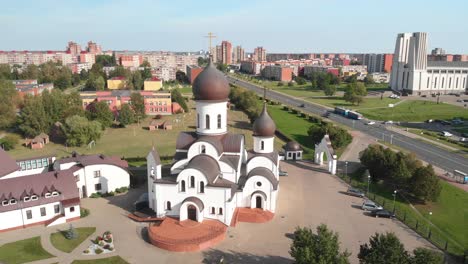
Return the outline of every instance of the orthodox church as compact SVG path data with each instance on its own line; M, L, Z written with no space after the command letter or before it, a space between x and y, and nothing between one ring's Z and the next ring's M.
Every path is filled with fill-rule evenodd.
M236 208L257 208L275 213L279 187L279 155L274 149L274 135L276 127L274 122L267 112L266 104L258 118L253 125L253 150L245 150L245 137L241 134L228 133L227 126L228 97L230 90L229 83L222 72L218 71L210 61L209 65L198 75L193 84L193 93L196 104L196 131L181 132L177 138L174 160L170 168L163 170L158 152L153 148L147 156L148 189L149 207L155 211L157 217L175 217L182 221L189 219L195 221L201 222L205 219L211 219L218 220L226 225L230 225Z

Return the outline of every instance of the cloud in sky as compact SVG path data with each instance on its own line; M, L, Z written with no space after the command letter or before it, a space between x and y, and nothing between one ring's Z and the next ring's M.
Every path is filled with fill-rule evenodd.
M325 0L298 0L294 1L266 0L223 1L215 0L196 1L186 0L141 0L137 1L111 0L91 0L77 1L43 0L39 1L25 0L4 2L0 11L0 34L2 38L0 50L32 50L63 49L67 41L72 40L84 44L91 39L101 44L105 49L152 50L165 50L182 51L206 49L209 41L203 37L207 32L212 31L218 36L216 43L226 39L251 51L255 46L263 46L270 52L393 52L396 33L403 32L424 31L429 33L429 47L442 47L452 53L468 53L468 16L464 15L468 7L468 0L446 0L443 5L433 0Z

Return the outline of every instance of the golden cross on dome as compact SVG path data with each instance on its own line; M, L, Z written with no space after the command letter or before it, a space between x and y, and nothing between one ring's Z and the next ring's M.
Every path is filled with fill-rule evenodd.
M215 36L217 35L215 35L211 32L209 32L207 36L205 36L203 37L209 38L209 51L211 54L212 44L212 39L217 37Z

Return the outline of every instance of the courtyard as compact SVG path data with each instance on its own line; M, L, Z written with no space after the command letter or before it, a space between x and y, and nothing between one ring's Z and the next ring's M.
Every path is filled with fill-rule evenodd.
M421 246L434 248L427 241L398 221L394 220L369 217L358 207L362 204L362 199L345 195L339 192L346 190L347 186L337 178L328 174L321 168L307 162L289 163L281 162L282 169L289 172L289 176L280 178L280 192L277 211L274 220L263 224L239 223L233 228L229 227L226 235L226 239L213 248L201 252L187 253L176 253L163 250L148 243L146 223L136 223L126 216L133 206L133 203L146 188L133 189L125 195L103 198L82 200L82 206L91 210L90 216L72 223L76 227L96 227L96 231L90 238L107 230L113 232L115 243L115 252L98 256L104 258L118 255L130 263L200 263L217 263L222 257L228 263L293 263L288 253L291 241L290 237L296 226L309 226L313 228L323 222L340 235L341 248L352 252L351 263L359 263L356 256L359 250L359 245L368 242L369 237L377 232L394 232L401 240L408 250ZM0 249L3 244L40 235L42 241L47 240L50 234L67 228L67 224L48 228L42 226L2 233L0 237ZM47 241L42 243L44 248L56 257L33 263L70 263L74 260L98 258L94 256L83 256L80 251L90 242L86 241L69 255L49 248Z

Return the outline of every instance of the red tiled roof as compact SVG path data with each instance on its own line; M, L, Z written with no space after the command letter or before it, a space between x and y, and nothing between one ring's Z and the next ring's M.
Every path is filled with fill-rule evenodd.
M62 203L62 206L67 207L77 205L81 204L80 203L80 198L78 197L74 198L72 198L70 199L64 200L60 203Z
M125 169L129 166L128 165L127 161L123 160L116 156L94 155L76 155L75 157L71 157L65 158L58 160L59 164L63 164L72 162L76 162L82 164L80 165L86 166L100 164L105 164L117 166Z
M15 160L13 160L1 147L0 150L0 178L15 171L20 169Z
M127 79L123 76L115 76L117 77L113 77L109 80L123 80Z
M162 80L156 77L152 77L145 80L148 81L160 81Z

